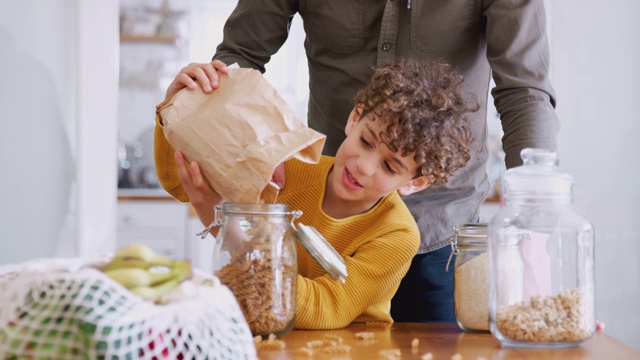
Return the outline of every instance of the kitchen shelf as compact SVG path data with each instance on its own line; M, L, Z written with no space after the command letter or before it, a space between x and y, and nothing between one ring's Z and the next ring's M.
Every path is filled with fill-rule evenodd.
M118 200L175 200L172 196L167 193L163 188L118 188L117 194L118 196Z
M120 34L120 42L144 42L167 43L175 43L182 39L181 37L176 35L144 35L124 34Z
M501 201L500 197L496 196L493 196L486 198L484 202L487 203L500 203Z

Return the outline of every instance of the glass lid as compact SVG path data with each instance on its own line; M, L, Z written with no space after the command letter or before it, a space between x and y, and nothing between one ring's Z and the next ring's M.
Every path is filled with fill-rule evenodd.
M523 165L509 169L505 174L504 178L506 195L532 195L536 194L540 195L571 194L573 182L573 178L568 174L563 172L558 166L558 156L555 151L544 149L526 148L521 151L521 157L523 161Z

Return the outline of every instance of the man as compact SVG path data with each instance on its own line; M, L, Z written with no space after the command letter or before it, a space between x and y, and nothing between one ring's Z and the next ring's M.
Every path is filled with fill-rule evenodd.
M543 0L451 0L362 0L358 1L278 0L241 0L225 24L223 41L217 48L213 64L190 64L180 72L167 91L173 93L183 87L196 87L196 81L217 87L217 71L226 72L224 64L238 63L242 67L250 67L263 71L265 65L287 38L290 23L297 12L302 17L306 34L305 46L310 74L309 126L327 135L324 153L333 156L344 138L344 120L350 112L357 89L366 85L374 67L405 58L428 60L439 59L454 65L461 71L465 79L464 93L469 97L475 97L485 109L492 74L496 85L492 93L502 124L505 161L508 168L521 164L520 150L527 147L555 149L558 127L553 90L548 78L549 58ZM455 225L477 221L479 208L490 190L485 170L488 154L486 144L486 111L479 111L472 120L471 160L450 181L403 198L419 226L421 237L420 247L392 303L391 314L395 321L455 321L453 302L453 272L444 271L451 251L447 246Z

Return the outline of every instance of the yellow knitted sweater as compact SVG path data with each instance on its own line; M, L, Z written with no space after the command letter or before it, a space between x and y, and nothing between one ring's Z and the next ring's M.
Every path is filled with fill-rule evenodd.
M322 204L326 189L326 180L334 161L332 157L323 156L318 164L308 164L292 158L285 163L286 183L278 198L278 203L287 203L292 210L302 210L303 214L299 221L316 228L346 261L348 275L345 284L331 278L301 246L297 246L298 267L297 310L294 327L301 329L333 329L345 327L352 322L381 321L392 322L390 311L391 299L397 290L401 280L408 270L411 261L419 246L419 231L414 219L399 195L395 192L384 197L370 211L343 219L334 219L323 213ZM177 174L173 149L164 137L161 126L157 123L155 135L155 164L160 183L172 196L181 201L189 201L182 187Z
M298 221L316 228L346 261L348 275L345 284L331 278L302 247L298 245L298 269L297 312L294 327L302 329L332 329L345 327L352 322L381 321L392 322L390 311L391 300L417 251L419 244L419 231L414 219L399 195L395 192L382 198L373 208L364 213L343 219L334 219L323 213L322 204L325 193L327 176L333 164L334 158L323 156L317 165L304 163L294 159L287 161L285 165L286 183L278 198L278 202L288 204L292 210L303 210L303 215Z

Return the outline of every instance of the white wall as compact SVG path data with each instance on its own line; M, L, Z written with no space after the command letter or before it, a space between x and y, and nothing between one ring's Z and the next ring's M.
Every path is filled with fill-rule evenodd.
M74 0L78 7L77 16L77 80L78 154L76 179L78 183L78 206L77 255L84 256L114 252L116 245L117 163L116 158L118 118L118 65L119 33L118 22L119 12L118 1L98 1Z
M76 0L1 0L0 5L0 124L0 188L3 192L0 208L0 240L3 246L0 252L0 263L18 262L40 257L89 255L113 250L115 246L116 162L115 158L117 119L117 31L118 9L117 2L99 2Z
M36 257L52 256L60 251L74 247L76 231L75 202L77 191L74 175L77 147L75 139L77 119L74 108L75 80L74 66L75 8L65 0L45 2L27 1L0 1L0 112L2 119L0 123L0 162L1 166L0 187L3 191L0 209L0 239L3 245L0 255L0 263L21 261ZM40 26L25 26L24 19Z
M596 318L605 323L607 333L640 350L640 237L640 140L640 108L637 104L640 97L640 21L640 1L614 0L604 2L596 0L547 1L551 34L552 79L558 97L557 112L562 125L558 141L561 168L574 176L574 203L593 222L596 232Z

